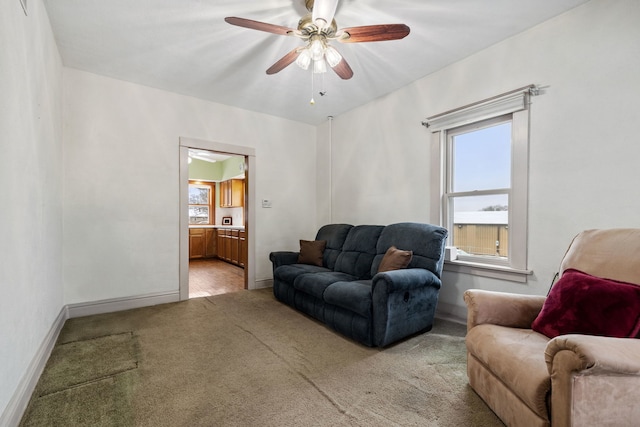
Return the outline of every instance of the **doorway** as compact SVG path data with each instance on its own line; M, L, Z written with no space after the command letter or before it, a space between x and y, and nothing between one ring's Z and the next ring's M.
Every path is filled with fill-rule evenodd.
M180 260L179 278L180 300L189 299L190 289L190 275L195 282L200 279L204 281L223 281L236 282L235 286L231 283L220 283L220 289L212 291L217 293L226 292L231 287L239 286L243 289L255 289L255 241L254 237L255 209L254 184L253 184L255 156L253 148L225 144L202 140L180 137L180 242L179 246ZM242 164L244 171L244 201L241 213L229 210L225 211L225 225L220 214L215 220L215 235L219 230L222 238L227 234L238 234L242 229L244 246L241 253L246 254L243 263L243 269L213 257L201 260L198 264L191 263L194 271L190 271L190 222L190 218L189 195L189 153L195 150L227 156L240 157L244 160ZM241 283L237 283L240 275ZM233 224L228 224L229 218ZM191 294L197 296L197 291ZM208 233L212 234L210 227Z

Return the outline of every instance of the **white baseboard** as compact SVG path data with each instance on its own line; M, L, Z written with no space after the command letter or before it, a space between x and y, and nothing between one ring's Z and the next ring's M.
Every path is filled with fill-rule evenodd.
M70 318L120 311L129 309L179 301L179 292L158 293L122 298L117 298L86 303L70 304L64 306L55 320L50 330L27 369L12 398L0 417L0 427L14 427L18 425L22 417L57 339L66 320Z
M467 324L467 311L466 307L452 304L445 303L440 301L437 307L435 316L441 319L463 324Z
M273 279L261 279L255 281L255 285L253 289L259 289L273 287Z
M13 427L19 424L28 404L32 394L43 371L65 321L70 317L66 305L61 310L28 367L6 408L0 416L0 427Z
M69 318L81 317L86 316L114 312L143 307L156 305L160 304L176 302L180 300L178 291L161 293L155 293L130 297L118 298L97 301L85 303L69 304L67 306L69 314Z

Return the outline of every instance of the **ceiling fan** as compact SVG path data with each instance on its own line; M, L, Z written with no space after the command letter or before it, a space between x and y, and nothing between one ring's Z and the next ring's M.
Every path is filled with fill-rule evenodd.
M406 37L411 29L405 24L388 24L361 26L338 29L334 16L339 0L305 0L305 5L309 13L301 18L296 29L283 26L236 17L228 17L224 20L230 24L251 29L282 35L298 37L303 40L306 44L292 50L266 70L266 74L275 74L294 62L303 69L307 70L312 64L314 73L325 73L327 63L338 76L344 79L350 79L353 75L353 71L347 62L334 47L329 44L330 40L342 43L354 43L397 40Z

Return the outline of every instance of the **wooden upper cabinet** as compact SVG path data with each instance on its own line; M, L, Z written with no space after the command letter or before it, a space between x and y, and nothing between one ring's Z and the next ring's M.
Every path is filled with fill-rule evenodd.
M244 204L244 179L232 179L230 180L220 182L220 207L242 207Z

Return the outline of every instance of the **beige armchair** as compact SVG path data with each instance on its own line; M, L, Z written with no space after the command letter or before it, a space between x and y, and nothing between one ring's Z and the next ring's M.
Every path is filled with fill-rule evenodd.
M466 342L469 384L507 426L623 426L640 425L640 340L635 338L618 338L580 334L567 334L550 338L531 329L532 323L542 310L547 297L502 293L478 290L467 290L463 296L468 309ZM612 229L608 230L587 230L575 237L561 262L560 275L571 268L600 278L640 285L640 229Z

